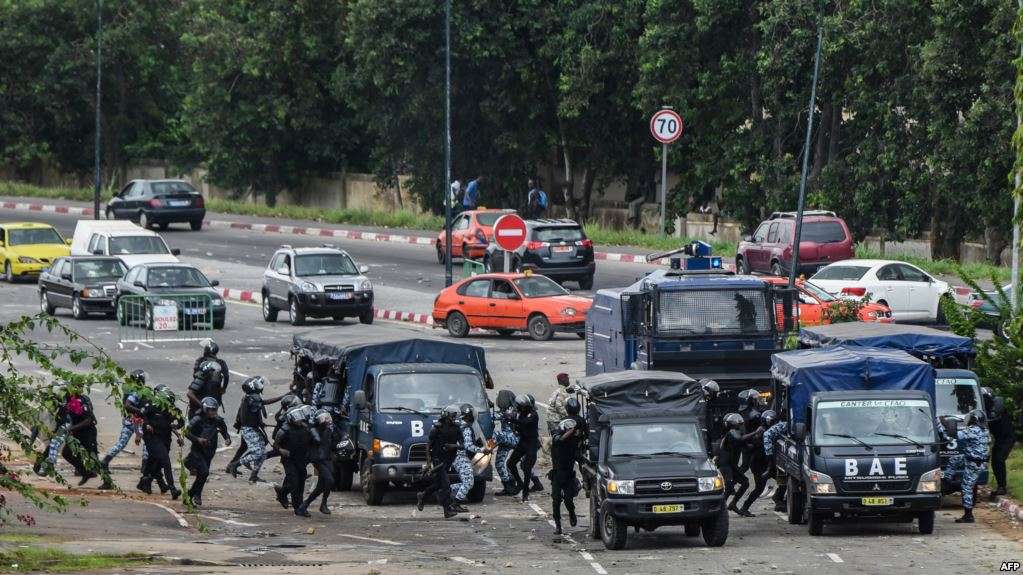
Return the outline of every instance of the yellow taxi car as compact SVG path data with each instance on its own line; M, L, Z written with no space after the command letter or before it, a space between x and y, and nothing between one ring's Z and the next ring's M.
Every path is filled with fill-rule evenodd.
M39 223L0 223L0 259L2 263L5 281L11 282L20 277L37 277L41 271L48 268L54 259L70 255L70 240L66 240L50 225Z

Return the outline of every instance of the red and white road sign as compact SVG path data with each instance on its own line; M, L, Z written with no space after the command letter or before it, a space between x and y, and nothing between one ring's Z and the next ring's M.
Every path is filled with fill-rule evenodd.
M502 250L509 251L515 251L525 243L526 239L526 225L524 220L519 216L515 214L506 214L497 219L494 225L494 239L497 244Z
M674 142L682 135L684 128L683 120L679 114L672 110L668 109L662 109L655 113L650 120L650 130L653 137L662 144L670 144Z

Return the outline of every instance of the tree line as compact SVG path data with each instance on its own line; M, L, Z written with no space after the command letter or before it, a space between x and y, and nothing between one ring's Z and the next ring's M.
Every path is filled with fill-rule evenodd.
M670 150L669 165L681 178L670 195L669 212L680 213L715 201L724 212L752 225L767 212L795 206L818 22L823 27L824 45L810 162L808 206L839 210L860 237L875 229L894 240L931 230L935 256L954 256L963 237L984 238L993 257L1007 242L1011 208L1014 61L1019 47L1013 35L1014 2L989 0L452 0L452 73L453 173L461 179L486 175L485 204L522 203L526 178L541 164L554 166L569 182L550 195L576 217L585 218L608 182L623 182L629 197L655 199L660 150L648 133L647 120L662 104L674 107L686 120L686 133ZM407 173L415 196L430 209L441 207L444 173L444 2L433 0L109 0L103 4L103 154L105 170L111 173L139 158L166 158L183 167L205 164L213 184L273 197L311 174L345 170L373 171L385 182ZM0 0L0 161L28 179L44 163L87 175L91 170L96 48L96 1Z

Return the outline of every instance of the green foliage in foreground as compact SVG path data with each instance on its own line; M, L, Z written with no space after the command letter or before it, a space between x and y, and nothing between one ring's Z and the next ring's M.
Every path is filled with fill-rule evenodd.
M65 573L122 568L152 562L148 556L135 554L122 555L100 554L73 554L49 547L28 546L0 550L0 573L42 572L49 573Z

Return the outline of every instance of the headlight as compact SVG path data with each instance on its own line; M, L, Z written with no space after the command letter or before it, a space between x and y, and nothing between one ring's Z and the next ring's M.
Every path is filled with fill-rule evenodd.
M81 298L95 298L104 297L104 292L102 289L94 288L86 288L81 291Z
M367 279L362 281L359 287L359 291L371 291L372 289L372 285L371 281Z
M879 315L875 312L869 312L868 311L867 316L869 319L876 319L878 316Z
M36 259L31 257L21 256L18 259L19 262L24 264L41 263Z
M225 305L224 304L224 300L220 298L212 298L211 301L212 305L217 307Z
M622 495L634 495L634 480L611 480L607 482L607 491L609 494Z
M384 441L380 441L380 446L379 453L382 458L391 459L399 458L401 454L401 445Z
M568 308L565 308L560 311L560 315L568 317L573 317L577 314L577 310L576 309L571 307L566 307Z
M704 492L719 491L723 489L723 478L719 473L717 476L711 477L702 477L698 478L698 492Z
M829 475L816 471L810 471L809 476L812 494L820 495L835 494L836 492L835 486L833 480Z
M940 493L941 491L942 470L938 468L922 474L918 482L917 492L924 493Z
M302 291L308 293L314 292L318 292L319 288L314 284L310 282L302 282L299 286Z

